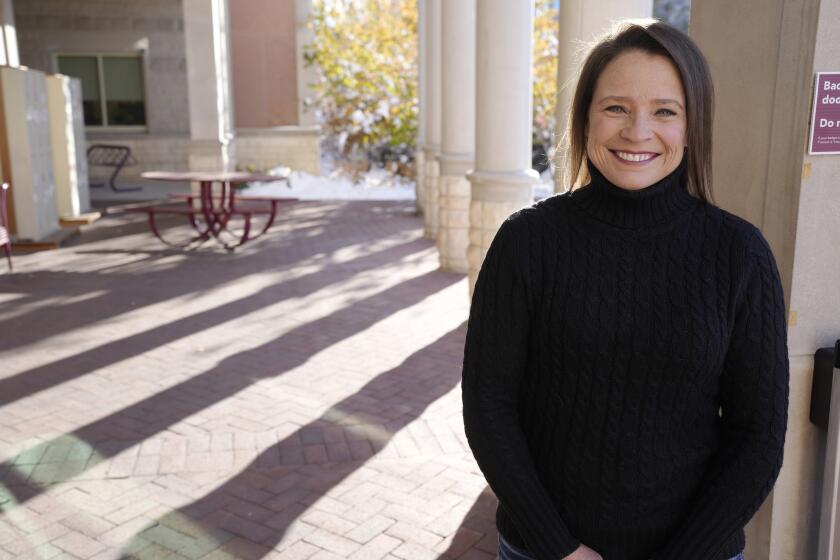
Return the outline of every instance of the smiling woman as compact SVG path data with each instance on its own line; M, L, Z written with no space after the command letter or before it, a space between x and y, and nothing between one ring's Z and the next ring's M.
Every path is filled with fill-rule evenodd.
M610 113L622 117L603 130L613 133L609 149L617 151L621 149L632 154L647 150L667 157L654 162L659 171L676 169L685 154L686 164L686 184L690 193L709 203L713 200L711 185L712 151L713 84L705 59L693 41L681 32L665 24L631 25L591 49L581 71L570 116L566 150L566 161L570 185L581 185L589 179L587 159L601 158L593 162L611 181L619 178L606 164L607 158L596 149L590 153L590 141L603 139L602 131L593 129ZM658 181L669 173L646 172L629 176L637 178L624 188L640 188L654 183L643 181L656 177ZM652 135L651 143L660 143L661 153L649 146L638 146L650 140L646 137L639 139L640 132L643 136ZM619 127L624 131L618 136Z
M489 249L475 285L465 348L462 384L465 432L478 464L498 499L499 556L501 560L739 560L746 544L744 527L770 492L781 469L786 426L789 376L784 298L774 256L758 228L711 203L712 84L703 54L686 34L660 22L625 23L593 47L583 65L572 105L567 165L573 188L514 214L503 223Z

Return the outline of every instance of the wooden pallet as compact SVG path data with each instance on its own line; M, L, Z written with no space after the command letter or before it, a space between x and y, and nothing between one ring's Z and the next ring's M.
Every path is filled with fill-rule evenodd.
M86 213L75 216L62 217L59 221L62 228L87 225L91 224L100 218L102 214L96 211Z
M62 227L56 232L42 239L35 241L20 240L12 242L12 248L14 253L25 253L57 249L68 239L80 233L80 228L76 226Z

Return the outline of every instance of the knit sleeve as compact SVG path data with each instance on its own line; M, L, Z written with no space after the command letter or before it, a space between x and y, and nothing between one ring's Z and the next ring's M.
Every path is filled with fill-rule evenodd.
M720 379L721 425L721 443L702 480L691 506L666 545L654 556L654 560L711 560L721 558L721 547L751 519L771 490L781 469L787 418L789 387L789 371L785 311L782 287L775 261L768 244L757 229L753 228L744 254L745 270L732 332Z
M581 544L569 531L539 478L518 419L517 406L520 383L526 368L530 318L527 245L528 224L515 215L503 223L489 249L477 279L470 312L464 357L462 391L464 420L467 438L480 469L498 498L502 507L510 516L532 555L539 559L557 560L573 552Z

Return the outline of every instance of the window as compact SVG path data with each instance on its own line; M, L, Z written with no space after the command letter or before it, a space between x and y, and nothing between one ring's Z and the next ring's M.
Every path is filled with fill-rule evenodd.
M146 123L142 57L138 55L58 55L57 60L59 72L80 79L82 84L85 126L106 127L145 127Z

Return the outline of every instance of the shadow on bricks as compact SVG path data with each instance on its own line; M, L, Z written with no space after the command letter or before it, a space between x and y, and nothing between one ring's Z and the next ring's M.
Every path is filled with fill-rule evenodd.
M51 486L69 479L163 431L180 421L247 388L259 379L278 376L302 364L311 356L349 337L400 310L410 306L462 280L462 275L435 271L421 274L375 294L357 301L321 319L304 324L267 343L224 359L217 366L70 433L27 450L11 460L0 464L0 489L9 493L5 497L0 494L0 503L24 503ZM305 351L291 351L306 341ZM412 404L411 395L406 393L407 403ZM426 398L421 394L417 396L426 405ZM457 382L457 375L448 388Z
M80 353L39 366L0 380L0 407L35 393L82 376L88 373L141 354L212 327L216 327L245 315L294 297L302 297L332 285L347 281L360 272L398 262L415 254L428 250L428 242L422 239L416 239L359 256L351 261L338 264L326 264L321 270L292 279L295 287L290 287L281 282L264 288L253 294L161 325L142 332L113 340Z
M462 353L466 326L466 322L408 357L400 365L373 378L357 392L334 405L320 417L266 450L229 481L200 499L165 515L136 535L126 548L135 551L151 543L191 558L197 558L216 550L219 557L260 558L266 555L282 541L289 526L313 504L383 449L396 434L420 416L429 405L456 387L460 379L460 367L452 367ZM465 531L488 528L487 512L494 499L488 491L480 496L464 523ZM350 549L341 551L340 537L335 536L333 554L350 553ZM242 539L251 543L247 551L242 549ZM342 507L353 508L363 504L347 503Z
M486 487L477 498L452 537L452 541L448 548L442 553L439 560L458 559L467 559L467 553L474 552L476 557L489 557L487 551L493 551L497 548L498 536L495 520L495 513L498 502L496 497L490 488Z
M144 264L152 266L162 259L173 256L186 257L180 263L137 272L120 271L118 266L85 272L44 270L30 273L23 272L6 277L0 287L0 293L26 294L9 302L0 303L0 310L36 304L48 298L64 298L70 303L54 302L48 314L36 306L33 311L0 322L0 352L31 344L35 339L44 339L84 327L133 310L140 305L148 305L207 290L252 274L289 268L319 253L329 254L355 243L369 243L374 231L357 220L370 220L370 210L376 213L383 219L376 224L382 237L416 229L407 204L382 202L375 206L352 201L329 203L294 203L264 238L243 250L230 254L208 242L193 251L176 251L169 249L157 249L158 245L139 216L110 216L91 226L70 248L77 254L120 253L138 257L130 263L133 269ZM75 297L94 293L94 297Z

